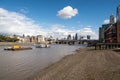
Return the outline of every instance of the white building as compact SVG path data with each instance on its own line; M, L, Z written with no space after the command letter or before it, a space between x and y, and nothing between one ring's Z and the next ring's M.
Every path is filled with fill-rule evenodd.
M41 35L38 35L37 37L38 41L36 42L40 43L41 42L45 42L45 37Z

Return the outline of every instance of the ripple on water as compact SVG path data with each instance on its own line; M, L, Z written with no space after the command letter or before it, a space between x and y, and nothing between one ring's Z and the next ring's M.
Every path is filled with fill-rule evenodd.
M30 46L34 48L31 50L15 51L5 51L3 50L5 46L0 46L0 80L25 80L30 76L40 70L55 62L59 60L65 56L73 53L73 51L74 51L80 47L82 46L78 45L72 46L64 45L51 45L51 47L49 48L35 48L34 46Z

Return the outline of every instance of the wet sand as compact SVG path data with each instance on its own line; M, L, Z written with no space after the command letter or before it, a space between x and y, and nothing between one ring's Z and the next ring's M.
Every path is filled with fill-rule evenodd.
M36 74L35 74L33 78L30 79L33 80L120 80L120 52L116 52L111 50L95 50L91 48L83 48L76 50L76 53L65 57L63 59L56 63L44 69Z

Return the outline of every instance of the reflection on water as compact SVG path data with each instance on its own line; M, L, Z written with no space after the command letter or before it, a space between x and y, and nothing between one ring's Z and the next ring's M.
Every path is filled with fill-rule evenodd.
M59 60L65 56L73 53L74 50L82 46L78 45L74 46L62 45L51 45L51 47L49 48L36 48L33 46L32 45L33 49L32 50L28 50L16 51L5 51L3 50L5 46L0 46L0 80L25 80L32 75L51 64Z

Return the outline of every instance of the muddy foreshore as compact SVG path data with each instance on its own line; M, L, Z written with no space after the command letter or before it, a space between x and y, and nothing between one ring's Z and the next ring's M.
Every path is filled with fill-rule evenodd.
M28 80L120 80L120 52L116 52L112 50L95 50L91 48L83 48L76 50L76 54L69 55L65 57L61 60L54 64L53 64L32 76L31 78L28 78Z

